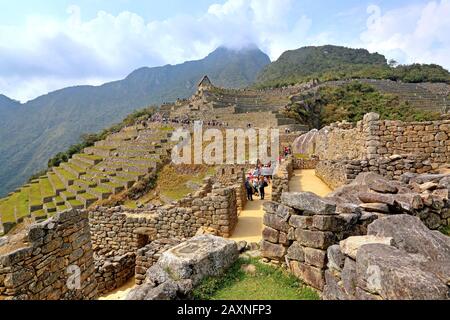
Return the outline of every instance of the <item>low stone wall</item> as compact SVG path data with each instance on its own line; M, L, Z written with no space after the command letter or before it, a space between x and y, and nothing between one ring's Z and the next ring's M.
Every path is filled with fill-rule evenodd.
M89 229L88 214L74 210L57 214L52 218L42 223L31 225L24 237L24 248L8 250L8 245L17 246L17 241L1 246L0 251L9 253L0 256L0 299L31 300L80 300L95 299L97 295L97 284L96 280L93 253Z
M211 193L202 198L193 199L191 207L180 207L176 205L165 206L149 209L128 210L120 207L112 208L93 208L89 213L94 250L100 254L105 254L112 251L122 254L134 252L148 244L150 240L175 237L188 238L194 236L200 227L214 228L220 236L229 237L237 222L236 193L232 187L213 189Z
M142 248L137 251L136 260L135 274L136 284L140 285L144 282L146 275L147 270L155 264L160 258L162 253L184 241L184 239L170 238L172 239L159 239L154 241L146 246Z
M282 163L280 165L277 171L273 176L272 183L272 201L279 201L283 192L289 192L289 182L292 177L294 168L294 164L293 160L290 156Z
M319 161L316 167L316 175L322 179L330 188L335 189L344 185L355 179L360 173L367 172L371 172L379 174L389 179L400 180L401 176L408 173L433 173L434 171L430 161L420 155L392 155L394 156L376 158L369 160L342 160L338 161L328 160Z
M103 257L96 260L95 263L96 272L95 275L97 282L98 287L97 288L99 295L103 294L108 293L120 287L126 283L133 276L135 272L135 254L129 253L121 256Z
M285 263L292 273L303 280L307 284L322 291L325 283L326 253L328 247L351 235L360 234L367 223L373 221L373 217L361 217L361 212L355 207L343 207L336 210L336 204L326 201L311 193L283 193L281 203L269 202L264 205L265 214L264 221L263 240L261 244L262 256L271 260L276 264Z
M244 209L247 202L247 196L245 186L246 173L250 169L254 167L250 165L227 165L219 169L217 174L215 178L217 182L224 186L233 187L236 193L236 203L238 214L239 215Z
M348 183L349 180L346 162L342 161L323 160L318 162L315 168L315 173L317 177L318 177L333 190L338 188ZM356 162L361 163L357 159Z

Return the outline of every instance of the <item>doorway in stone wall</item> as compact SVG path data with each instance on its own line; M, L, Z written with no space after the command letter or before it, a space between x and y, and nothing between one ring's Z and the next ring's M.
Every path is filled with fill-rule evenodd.
M137 248L139 249L144 247L150 243L150 239L149 235L143 234L137 234Z

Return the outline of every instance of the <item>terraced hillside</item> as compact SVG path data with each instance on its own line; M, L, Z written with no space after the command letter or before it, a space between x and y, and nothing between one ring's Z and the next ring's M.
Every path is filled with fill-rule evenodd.
M84 149L83 153L74 155L69 161L51 169L47 174L18 189L6 198L0 200L0 214L1 222L6 232L10 227L28 217L38 220L47 218L58 212L73 208L79 209L88 207L99 200L103 200L130 188L139 180L154 170L158 170L171 149L169 138L173 129L167 126L152 124L148 126L139 125L127 127L117 133L110 135L104 140L97 142L95 146Z
M403 101L408 102L411 107L425 110L445 113L450 111L450 85L442 83L405 83L388 80L361 79L357 81L369 84L381 92L396 95ZM355 80L344 80L342 81L327 82L322 85L343 85Z

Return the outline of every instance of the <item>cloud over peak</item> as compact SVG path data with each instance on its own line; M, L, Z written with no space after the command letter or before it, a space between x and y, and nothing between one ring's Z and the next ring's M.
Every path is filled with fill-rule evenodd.
M313 20L297 1L291 0L227 0L222 3L212 4L204 12L197 15L178 14L166 19L146 21L141 15L126 10L115 15L101 10L91 19L84 18L82 8L73 5L68 7L65 18L61 19L37 15L29 16L23 25L0 25L0 92L23 101L62 87L78 84L96 84L125 77L130 71L143 66L154 66L177 63L202 58L220 45L237 50L254 43L274 60L285 51L307 45L321 45L330 43L365 48L383 53L402 62L436 62L450 68L450 0L432 1L422 4L410 5L384 12L382 7L370 6L366 16L359 16L357 20L367 21L364 32L354 31L353 41L343 41L340 34L343 30L328 28L324 21Z

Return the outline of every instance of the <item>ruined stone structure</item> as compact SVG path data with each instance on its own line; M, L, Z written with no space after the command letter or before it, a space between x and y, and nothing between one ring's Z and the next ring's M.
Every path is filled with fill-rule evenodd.
M427 122L412 122L408 123L397 121L379 120L379 115L372 113L365 116L363 120L355 124L345 123L337 123L318 131L314 131L298 138L294 143L294 152L298 153L316 155L322 162L317 163L317 173L330 187L335 188L343 185L355 178L360 172L374 172L393 179L399 179L403 173L422 173L433 172L440 167L450 163L450 120Z
M333 294L327 293L325 296L331 299L355 298L360 299L371 294L363 292L355 295L355 289L346 295L337 295L337 282L340 287L347 285L345 277L349 276L348 272L354 272L354 262L346 262L345 257L336 259L336 244L341 244L341 251L349 237L371 235L389 237L383 233L384 228L379 228L378 234L370 231L375 229L375 220L392 219L397 215L405 214L414 217L422 230L436 229L450 225L449 175L406 175L400 179L404 182L392 181L372 173L362 173L353 182L340 188L325 198L321 198L311 193L282 193L280 202L268 202L265 206L263 241L261 245L262 255L278 264L285 264L290 271L311 286L323 292L330 280ZM394 296L378 290L376 298L393 299ZM384 239L369 240L369 243L395 244ZM448 237L429 232L433 237L437 237L448 244ZM444 250L441 261L448 261L450 255ZM338 260L338 270L341 274L331 273ZM433 297L443 297L442 290L433 293ZM385 281L383 289L391 290L389 283ZM401 298L418 298L421 293L416 295L405 296ZM417 272L415 263L411 262L410 269ZM430 282L440 282L442 288L445 281L437 279ZM411 247L407 246L405 251L416 252ZM438 273L437 278L444 277L445 273ZM407 287L408 292L414 292L413 287ZM403 225L404 230L407 234L408 225ZM397 226L391 226L392 230L396 230ZM350 266L344 268L344 262ZM421 241L417 238L415 245ZM422 282L419 286L426 286ZM393 279L397 279L395 274Z
M97 297L97 284L95 273L94 260L87 213L74 210L61 213L43 223L32 225L27 234L21 234L23 245L17 249L17 239L0 247L0 299L41 300L76 300L93 299Z
M237 260L239 254L236 242L217 237L210 235L201 235L188 240L164 252L156 264L148 269L144 283L130 292L126 298L130 300L165 300L184 299L188 298L193 288L200 283L201 280L209 276L219 276Z
M265 202L261 248L261 255L270 262L287 268L306 283L322 292L325 299L448 299L450 250L448 237L438 234L437 230L450 225L449 174L433 174L450 162L450 120L408 123L380 120L378 114L369 114L356 124L344 122L333 124L319 131L314 130L294 140L305 128L284 117L279 111L300 88L294 87L264 91L252 90L227 90L214 87L206 75L199 84L199 90L192 98L161 107L161 111L169 117L225 122L231 127L245 128L249 123L254 127L290 129L280 139L281 145L292 145L295 153L280 164L272 178L272 201ZM204 277L222 274L238 257L239 248L248 246L224 239L230 237L246 204L245 173L252 168L250 164L220 167L216 176L206 178L199 190L169 205L129 209L122 207L91 207L92 203L131 188L166 164L172 128L140 124L125 129L96 144L25 188L33 189L39 197L30 196L30 213L42 212L40 218L51 217L46 222L32 224L19 234L0 239L0 299L94 299L119 287L135 276L137 286L127 297L134 300L186 299ZM293 193L288 187L295 171L299 169L315 169L317 175L335 191L325 198L309 193ZM7 229L29 215L6 220ZM382 272L375 283L368 281L373 270Z

